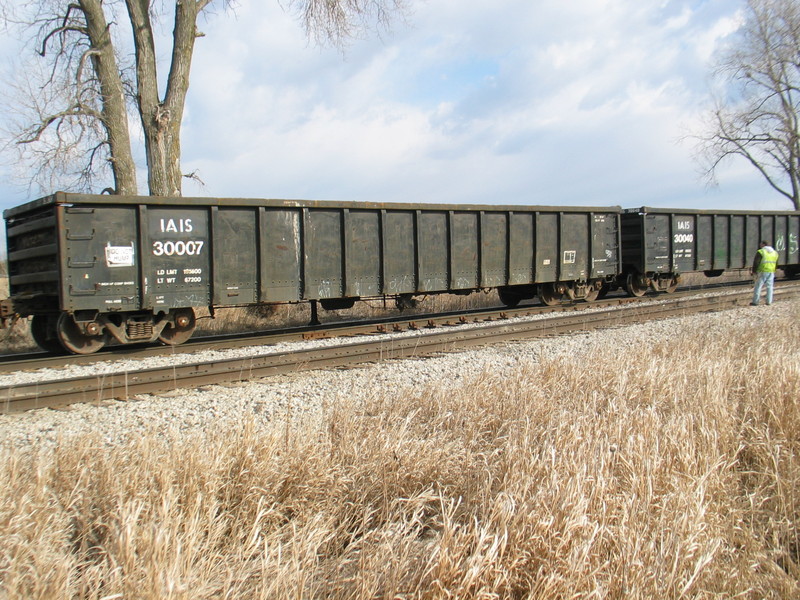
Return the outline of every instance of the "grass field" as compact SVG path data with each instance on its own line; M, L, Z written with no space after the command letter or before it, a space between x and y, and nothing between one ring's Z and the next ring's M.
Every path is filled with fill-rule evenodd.
M673 339L653 339L585 356L566 356L524 364L512 380L481 371L462 383L447 382L398 397L373 396L368 402L330 405L322 422L276 422L266 431L249 421L205 435L177 431L165 440L144 432L136 442L117 448L97 436L63 440L56 451L5 452L0 458L0 598L179 599L238 598L800 598L800 354L796 315L765 328L760 320L721 331L680 331Z

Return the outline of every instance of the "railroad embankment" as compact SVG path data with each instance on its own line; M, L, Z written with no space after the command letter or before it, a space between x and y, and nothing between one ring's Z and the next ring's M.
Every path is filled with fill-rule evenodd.
M433 358L298 375L233 386L218 386L121 403L0 417L0 588L7 597L158 598L517 598L600 597L604 598L795 597L800 596L800 347L797 329L800 301L795 300L526 343L515 343Z

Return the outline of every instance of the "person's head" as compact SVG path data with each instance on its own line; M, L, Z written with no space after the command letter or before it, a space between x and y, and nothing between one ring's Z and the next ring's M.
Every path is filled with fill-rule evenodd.
M763 248L769 245L767 241L761 241L759 245L759 248Z

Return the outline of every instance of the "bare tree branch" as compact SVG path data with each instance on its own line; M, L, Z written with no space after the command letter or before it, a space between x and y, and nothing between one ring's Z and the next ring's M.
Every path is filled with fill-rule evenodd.
M698 152L706 168L705 174L709 181L714 181L722 164L732 157L743 158L756 169L773 189L793 203L795 209L800 210L800 31L800 9L796 0L748 0L746 22L734 44L720 60L716 72L726 78L728 95L725 101L718 101L715 109L708 114L706 134L699 136Z
M29 35L38 62L25 65L26 83L17 87L19 121L7 136L5 147L16 147L30 180L45 190L50 186L87 191L110 172L114 194L136 194L137 186L128 121L129 113L137 112L144 136L149 192L156 195L180 195L183 178L199 180L196 172L184 175L181 169L180 128L187 96L195 41L203 35L197 29L198 16L215 5L229 8L235 0L113 0L27 0L21 3L1 2L0 23L23 28ZM348 41L372 28L387 29L393 15L406 13L408 0L284 0L297 11L309 37L341 47ZM174 16L171 56L164 94L159 89L159 74L153 23L169 14ZM132 44L133 54L126 63L125 55Z
M41 45L40 56L45 57L48 43L52 37L59 36L62 38L62 49L64 44L64 34L68 32L76 32L84 35L88 35L87 29L74 23L72 19L72 11L82 11L81 7L76 4L69 4L66 8L66 12L61 19L61 25L47 33L42 40Z
M379 32L389 30L395 17L405 18L411 10L409 0L287 0L287 6L297 14L307 35L321 45L329 44L342 50L350 40L361 37L374 28Z

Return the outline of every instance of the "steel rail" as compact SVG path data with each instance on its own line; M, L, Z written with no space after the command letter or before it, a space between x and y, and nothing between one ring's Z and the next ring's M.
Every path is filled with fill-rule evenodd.
M426 313L404 314L375 318L326 323L321 326L300 326L283 329L218 335L192 339L178 346L167 346L158 344L113 346L92 354L80 355L38 352L18 355L0 355L0 374L23 370L91 364L113 360L128 359L138 359L192 353L210 349L225 349L299 341L408 330L474 322L488 321L515 316L528 316L545 312L573 311L625 303L648 302L656 297L650 296L631 298L623 296L589 303L579 301L552 306L533 304L513 308L503 307L491 307L441 313Z
M507 320L484 323L477 327L464 328L454 327L408 337L383 336L379 339L345 343L329 347L260 355L154 368L131 372L80 377L62 380L0 387L0 413L9 413L81 402L96 403L114 399L126 399L137 395L213 384L246 381L287 373L398 359L427 356L483 345L577 332L743 306L749 303L750 292L736 294L686 299L666 297L667 302L588 312L573 312L536 320ZM798 287L776 290L776 297L782 299L799 295Z
M545 312L558 312L596 309L605 306L644 303L664 299L664 294L637 297L617 296L590 303L579 301L552 306L529 304L514 308L498 307L465 310L460 312L408 314L366 320L326 323L322 327L302 326L285 329L213 336L191 340L182 345L170 347L161 345L116 346L90 355L56 355L41 353L0 356L0 374L26 370L92 364L100 362L127 359L137 360L145 358L191 353L209 349L228 349L313 339L330 338L443 326L541 314ZM728 284L681 289L669 297L675 298L693 295L699 292L710 292L734 289ZM797 282L781 282L781 286L798 286ZM752 284L737 283L739 288Z

